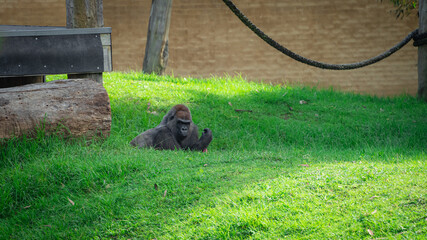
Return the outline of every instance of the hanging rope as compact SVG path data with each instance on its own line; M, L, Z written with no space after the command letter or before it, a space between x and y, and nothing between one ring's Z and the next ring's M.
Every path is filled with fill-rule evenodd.
M393 47L386 51L372 58L359 62L347 64L330 64L317 61L309 59L299 55L284 47L271 38L263 32L256 26L235 6L231 0L222 0L238 18L250 29L259 37L271 46L291 58L302 63L312 66L324 69L337 70L347 70L359 68L373 64L382 60L391 55L400 49L408 43L412 39L418 35L418 29L413 31L409 34L400 42ZM425 44L426 38L425 36L416 42L421 44L419 45Z

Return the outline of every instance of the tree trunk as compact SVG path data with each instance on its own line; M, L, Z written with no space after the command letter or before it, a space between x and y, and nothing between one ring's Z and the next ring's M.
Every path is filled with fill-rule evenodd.
M103 0L66 0L66 11L67 15L66 24L67 28L91 28L104 27L103 12ZM102 72L101 73L79 74L68 74L68 79L84 78L88 78L100 83L103 83Z
M67 15L66 24L67 28L95 28L104 26L103 15L103 0L66 0L66 11Z
M160 75L163 74L167 65L168 57L168 38L172 5L172 0L153 0L152 3L150 16L147 36L147 40L144 59L143 64L143 71L146 73L151 73L153 72Z
M427 101L427 46L425 43L424 45L418 46L418 95L417 93L418 98L422 99L426 101ZM426 33L427 31L427 0L419 0L419 34Z
M16 136L18 137L24 134L31 135L40 131L48 133L57 133L75 137L84 136L89 138L102 133L102 136L108 136L111 128L111 113L110 104L107 92L102 85L93 81L89 81L81 79L75 80L59 80L46 83L25 85L25 86L0 89L0 139L4 138L6 139Z

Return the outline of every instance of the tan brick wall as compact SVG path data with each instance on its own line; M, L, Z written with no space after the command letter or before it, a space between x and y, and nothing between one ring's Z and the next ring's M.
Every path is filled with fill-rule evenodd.
M277 83L299 83L322 87L332 86L337 89L380 95L394 95L402 93L416 94L417 84L417 50L410 44L383 62L357 70L343 71L322 70L301 64L283 55L260 40L236 18L220 0L174 0L170 33L170 57L167 72L176 76L208 77L214 75L232 75L241 74L248 79ZM236 5L257 25L266 33L286 47L304 56L317 60L330 63L343 63L356 62L376 55L391 47L417 27L417 17L413 15L402 20L396 20L387 1L382 4L378 1L366 0L306 0L302 1L284 0L235 0ZM141 70L146 38L151 1L147 0L105 0L104 5L104 24L113 28L113 62L115 71ZM65 1L61 0L0 0L0 24L55 25L65 25Z

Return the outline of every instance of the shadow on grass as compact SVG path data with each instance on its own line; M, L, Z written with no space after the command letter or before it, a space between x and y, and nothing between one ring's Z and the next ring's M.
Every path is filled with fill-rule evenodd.
M194 122L199 126L199 130L208 127L214 132L214 139L210 148L220 150L232 150L261 151L273 149L299 148L326 151L342 150L391 149L403 152L414 150L419 151L427 148L427 118L427 111L424 103L418 101L411 97L389 98L379 98L352 94L339 93L328 90L319 91L307 88L297 89L275 87L264 90L249 90L237 95L225 95L215 94L205 90L185 89L187 98L150 106L147 112L150 96L145 99L120 98L115 100L115 108L113 108L113 118L117 124L113 126L118 132L123 133L128 140L139 133L158 124L163 116L174 104L183 103L189 106L192 113Z

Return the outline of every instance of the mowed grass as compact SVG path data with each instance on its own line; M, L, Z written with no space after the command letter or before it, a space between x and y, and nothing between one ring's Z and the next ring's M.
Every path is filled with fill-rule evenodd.
M427 104L409 96L382 98L293 86L277 86L248 82L240 78L220 78L204 79L161 77L136 73L111 73L104 75L104 85L110 97L113 118L111 136L105 140L62 139L40 133L36 139L16 139L2 142L0 152L0 239L304 239L427 239ZM169 108L178 103L185 103L192 112L194 122L202 129L209 127L215 135L207 153L183 151L160 151L131 148L128 143L140 132L156 126Z

